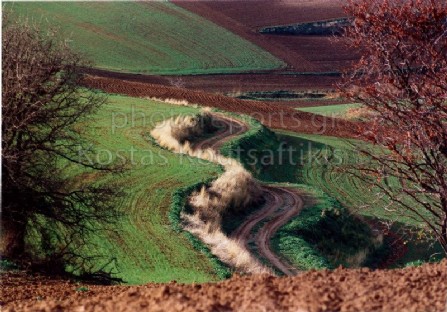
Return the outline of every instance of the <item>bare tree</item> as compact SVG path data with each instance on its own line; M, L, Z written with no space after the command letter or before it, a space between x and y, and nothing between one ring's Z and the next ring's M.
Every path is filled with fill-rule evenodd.
M89 168L91 173L115 171L115 168L97 165L93 163L83 162L78 155L86 144L79 132L84 129L88 116L96 111L105 101L104 96L78 87L78 83L81 78L77 68L85 65L80 56L72 52L64 42L58 38L55 32L44 30L28 21L22 20L13 20L7 15L3 18L2 43L2 124L2 236L13 235L9 245L5 249L6 254L16 258L26 256L33 261L36 261L34 252L25 246L25 237L30 228L36 229L40 236L41 251L48 257L53 257L57 253L68 253L65 242L73 243L96 230L98 225L113 223L119 214L111 203L116 193L112 186L103 186L84 183L73 177L67 177L67 167L78 166ZM76 127L81 121L85 123L83 127Z
M362 103L373 112L372 120L367 127L362 129L362 135L374 143L374 148L370 149L360 147L361 151L372 158L374 165L362 167L363 173L367 173L368 181L372 181L408 217L426 226L437 239L447 254L447 5L446 1L426 0L355 0L350 2L347 11L354 19L352 25L347 30L345 35L353 46L362 51L363 56L353 72L347 76L347 84L343 86L345 92L350 98Z

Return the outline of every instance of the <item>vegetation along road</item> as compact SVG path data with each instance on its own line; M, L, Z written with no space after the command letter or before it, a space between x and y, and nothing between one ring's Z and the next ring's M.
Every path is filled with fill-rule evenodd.
M299 213L303 206L303 201L302 197L292 190L282 187L278 187L270 185L263 185L262 190L265 201L262 208L249 216L230 236L241 242L247 247L251 241L254 241L259 256L268 261L269 264L281 272L287 275L293 275L298 271L273 251L270 245L270 240L279 228ZM211 148L218 151L223 144L232 138L242 134L249 129L243 122L227 117L222 114L213 113L213 123L221 129L214 136L194 143L193 147L202 149ZM257 232L255 230L259 228Z

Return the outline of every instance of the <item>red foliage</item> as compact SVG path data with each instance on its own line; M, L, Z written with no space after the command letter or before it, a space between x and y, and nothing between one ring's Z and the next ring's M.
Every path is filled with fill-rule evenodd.
M347 79L344 89L346 95L362 103L375 113L371 125L362 135L387 151L380 154L364 151L375 160L375 168L363 168L367 171L378 173L383 176L394 177L399 183L399 187L390 188L382 185L377 185L395 201L413 219L424 222L434 234L447 253L447 5L446 1L426 0L385 0L381 1L359 0L350 0L347 12L354 17L352 25L345 33L351 45L363 51L363 56Z

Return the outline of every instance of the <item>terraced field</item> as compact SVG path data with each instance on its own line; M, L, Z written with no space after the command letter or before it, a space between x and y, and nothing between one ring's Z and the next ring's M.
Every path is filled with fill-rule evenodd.
M88 125L80 125L85 133L86 139L97 147L99 161L105 162L118 157L126 159L126 165L130 168L124 174L117 176L113 174L104 176L98 183L114 183L118 186L124 186L125 195L118 199L120 208L125 215L116 227L116 233L110 235L105 232L100 232L82 248L84 255L102 254L106 257L118 259L117 276L130 283L163 282L174 280L181 282L204 282L218 279L210 261L205 255L198 253L184 236L173 231L168 218L173 193L180 187L188 186L217 175L220 169L215 164L198 164L198 160L168 152L149 140L150 129L158 122L175 115L182 114L197 113L198 109L121 96L110 96L110 103L106 105L90 120ZM82 174L78 170L71 174Z
M74 48L90 57L96 67L116 71L157 74L176 74L231 73L258 70L274 69L283 66L283 62L262 49L204 18L187 11L171 3L164 2L36 2L6 4L5 9L11 8L14 13L41 21L43 26L47 25L61 29L69 44Z

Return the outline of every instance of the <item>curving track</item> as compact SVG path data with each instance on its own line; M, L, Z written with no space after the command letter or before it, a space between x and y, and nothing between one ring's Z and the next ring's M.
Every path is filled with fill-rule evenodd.
M239 135L247 131L248 127L243 123L237 120L226 117L222 114L217 113L213 113L213 125L219 128L215 135L209 138L195 142L192 145L193 148L198 149L204 149L211 148L215 150L219 150L222 145L226 142Z
M270 245L270 240L279 228L300 212L303 206L304 202L302 197L288 188L269 185L262 185L265 201L264 205L257 211L249 216L231 235L231 237L242 242L248 249L250 240L254 242L259 255L270 263L272 267L280 271L286 275L295 275L299 271L292 266L274 252ZM237 120L226 117L222 114L217 114L213 113L213 118L220 129L215 136L196 142L193 147L199 149L211 148L218 150L226 141L247 131L247 126L243 123ZM254 231L258 224L262 225L257 232Z
M274 193L280 200L280 205L273 205L276 211L271 218L257 233L255 237L255 241L262 256L266 259L275 267L286 275L293 275L299 272L298 270L277 256L271 248L270 243L270 239L282 225L286 224L289 220L300 212L304 203L302 197L288 189L280 187L271 187L266 189L270 194Z

